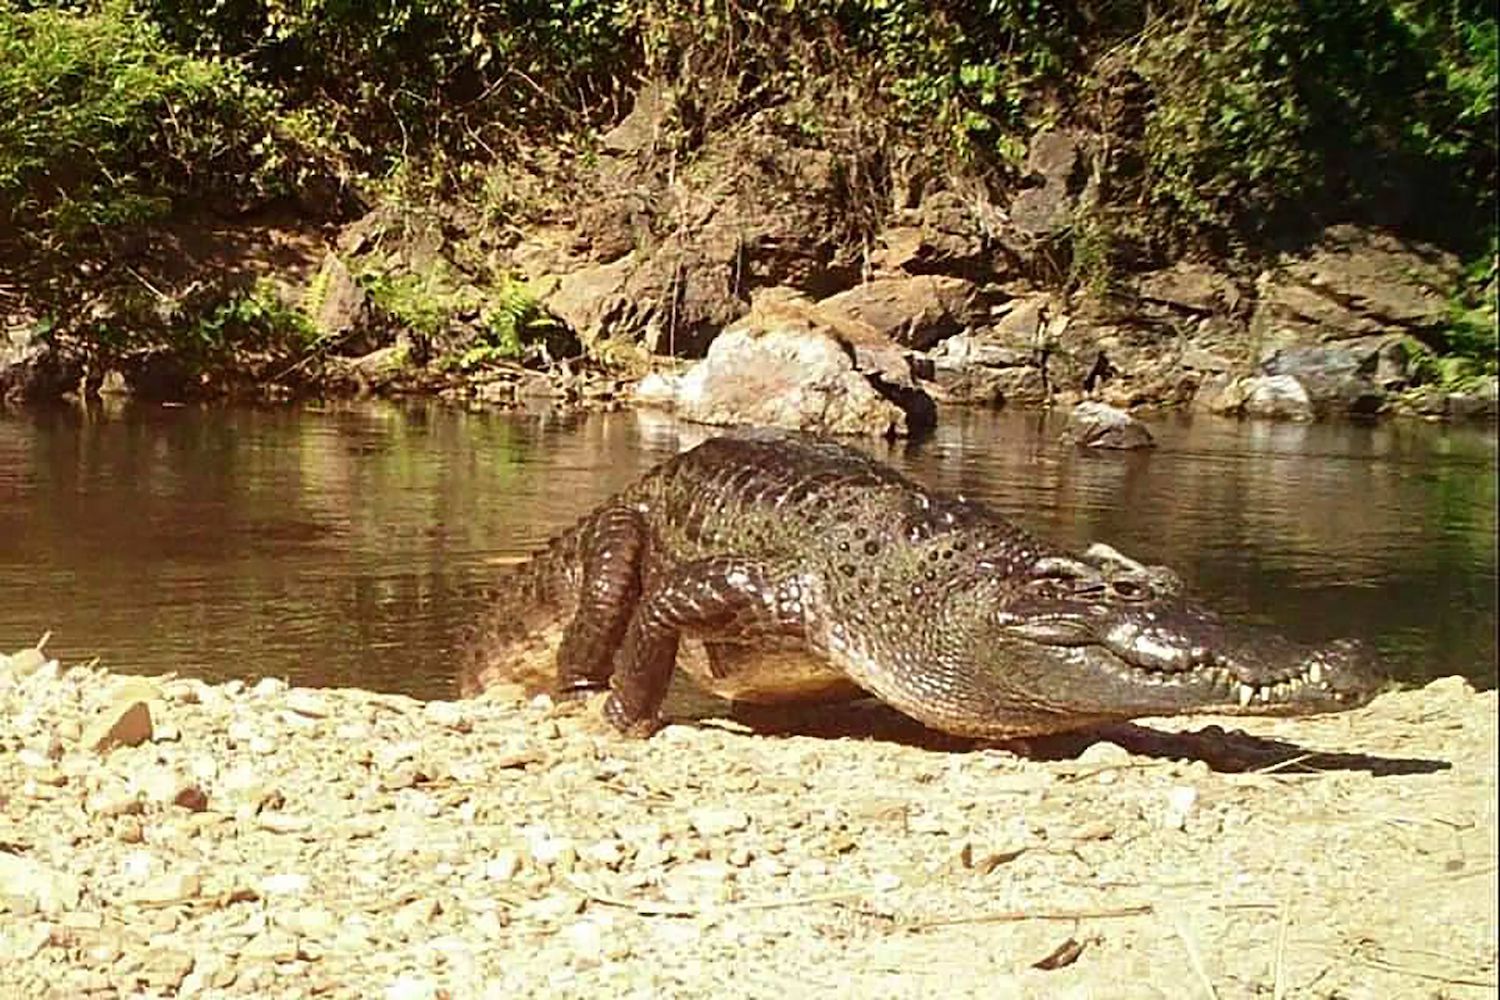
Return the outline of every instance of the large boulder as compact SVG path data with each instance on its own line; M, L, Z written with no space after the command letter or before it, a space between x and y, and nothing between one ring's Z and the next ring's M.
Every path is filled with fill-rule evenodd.
M824 299L818 304L824 312L840 314L869 325L881 334L905 346L923 350L962 330L981 316L977 285L967 279L934 275L916 275L875 279Z
M1235 313L1239 308L1243 297L1234 282L1225 274L1203 264L1181 262L1171 267L1143 274L1136 283L1136 293L1141 300L1189 313L1206 315Z
M1087 448L1128 450L1154 447L1155 441L1149 430L1138 420L1124 410L1096 401L1084 401L1077 404L1070 413L1062 437L1064 442Z
M985 216L996 210L980 197L966 198L954 191L938 190L924 196L917 207L897 210L890 224L877 235L869 261L879 271L912 274L954 274L978 280L991 279L1008 269L1009 262L996 252L986 234Z
M997 406L1007 402L1010 388L1016 385L1016 370L1031 370L1037 359L1036 351L997 341L987 334L964 333L946 339L928 354L931 369L922 376L931 383L931 391L940 402L948 403Z
M586 347L622 328L627 331L635 327L635 310L627 295L627 285L636 265L634 258L628 255L610 263L583 267L558 279L544 300L547 309L565 323Z
M1256 283L1256 301L1250 323L1251 341L1259 346L1257 370L1261 376L1294 378L1303 388L1313 409L1321 414L1372 414L1389 406L1388 390L1398 390L1407 383L1406 354L1401 345L1431 338L1449 324L1449 304L1462 278L1458 261L1449 254L1378 231L1349 226L1327 228L1319 242L1302 253L1283 256L1276 267L1261 274Z
M1069 130L1044 130L1035 135L1029 144L1026 165L1027 176L1041 183L1020 191L1010 205L1009 219L1023 237L1038 238L1051 236L1064 230L1073 223L1076 208L1084 186L1084 177L1089 141L1087 135Z
M1275 419L1304 421L1313 419L1317 413L1307 389L1294 375L1280 374L1253 376L1236 380L1217 390L1216 395L1207 404L1211 412Z
M1327 412L1342 412L1356 414L1374 414L1385 408L1386 392L1375 382L1385 345L1363 337L1358 341L1278 348L1262 359L1258 369L1266 376L1292 376L1302 386L1316 408Z
M1253 333L1264 344L1272 346L1395 334L1417 335L1442 329L1448 322L1449 302L1463 275L1455 257L1429 246L1402 240L1382 232L1343 225L1328 228L1319 242L1303 253L1286 256L1257 279L1257 301L1251 323Z
M64 357L35 333L35 323L23 318L0 326L0 402L55 398L75 389L84 375L83 364Z
M832 434L908 435L932 423L935 412L932 402L913 382L907 364L897 364L893 345L882 344L878 331L826 316L805 300L761 295L748 315L723 331L711 344L706 356L679 379L672 395L678 415L688 420L720 426L750 424ZM660 403L662 386L652 385L652 396Z
M326 339L339 338L345 349L357 352L374 349L369 343L353 344L350 339L369 330L371 311L369 295L355 280L343 260L336 253L328 252L324 257L318 273L306 291L303 306L319 335Z

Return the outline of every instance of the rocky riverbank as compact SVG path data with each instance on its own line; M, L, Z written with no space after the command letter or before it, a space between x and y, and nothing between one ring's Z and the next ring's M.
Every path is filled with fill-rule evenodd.
M497 230L460 204L380 204L346 225L297 220L186 223L147 230L90 267L97 278L87 309L64 322L23 284L0 287L0 400L100 393L173 400L207 396L436 395L471 406L611 406L626 400L673 408L686 419L712 424L767 423L825 432L910 434L932 423L939 404L1040 407L1095 400L1121 408L1173 408L1292 420L1403 414L1432 419L1494 419L1500 412L1500 385L1493 368L1493 267L1484 309L1460 311L1470 279L1453 253L1379 228L1335 224L1279 254L1112 268L1096 288L1071 278L1089 137L1061 130L1034 136L1021 189L967 192L935 181L893 208L860 240L836 226L835 158L757 134L714 137L699 155L703 170L672 175L655 170L640 106L620 125L634 140L606 141L597 162L555 176L535 194L526 223Z
M870 996L1492 997L1496 983L1496 697L1452 677L1336 717L1155 723L1032 746L1027 756L940 739L871 705L756 723L689 717L646 742L619 738L590 710L502 689L470 702L425 702L363 691L290 689L275 679L214 685L183 677L126 678L25 651L0 663L0 993L18 997L154 996L380 997L800 995L812 990Z

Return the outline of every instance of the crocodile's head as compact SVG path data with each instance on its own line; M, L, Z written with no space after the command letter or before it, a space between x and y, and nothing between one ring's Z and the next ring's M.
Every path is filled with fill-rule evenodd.
M966 674L977 683L962 696L979 699L960 713L973 721L988 716L994 722L967 727L974 735L1011 736L1078 728L1096 722L1145 716L1199 713L1289 715L1336 711L1364 704L1381 683L1373 651L1356 640L1339 640L1317 646L1302 645L1268 630L1230 623L1183 598L1181 581L1166 568L1142 566L1106 547L1097 545L1081 558L1052 556L1038 560L1023 579L977 583L971 592L954 594L947 614L948 652L964 666L950 673L961 688ZM951 719L938 725L957 732Z

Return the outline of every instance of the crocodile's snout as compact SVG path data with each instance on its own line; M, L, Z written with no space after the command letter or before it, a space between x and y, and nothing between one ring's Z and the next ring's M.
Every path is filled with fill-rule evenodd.
M1051 648L1061 671L1071 664L1084 664L1120 682L1142 685L1140 690L1161 701L1163 709L1196 704L1207 710L1299 713L1352 707L1368 700L1379 687L1383 676L1373 649L1356 639L1339 639L1321 646L1302 645L1265 630L1225 622L1209 612L1182 604L1154 603L1114 606L1104 603L1055 599L1005 611L998 619L1004 639L1027 647L1026 659L1040 662Z

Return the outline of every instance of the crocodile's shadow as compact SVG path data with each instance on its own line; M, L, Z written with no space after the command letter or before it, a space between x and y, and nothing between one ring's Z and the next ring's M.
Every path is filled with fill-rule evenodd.
M964 753L995 745L1035 761L1063 761L1076 759L1088 746L1105 739L1138 756L1159 759L1190 759L1203 761L1214 771L1225 773L1268 771L1285 774L1337 771L1367 771L1377 777L1411 774L1425 774L1451 769L1451 763L1445 760L1316 750L1298 744L1209 725L1196 731L1168 732L1133 723L1109 724L1077 732L998 743L961 738L931 730L875 700L842 704L769 708L721 705L718 713L765 736L811 736L830 739L868 739L948 753ZM699 724L714 724L705 717Z

